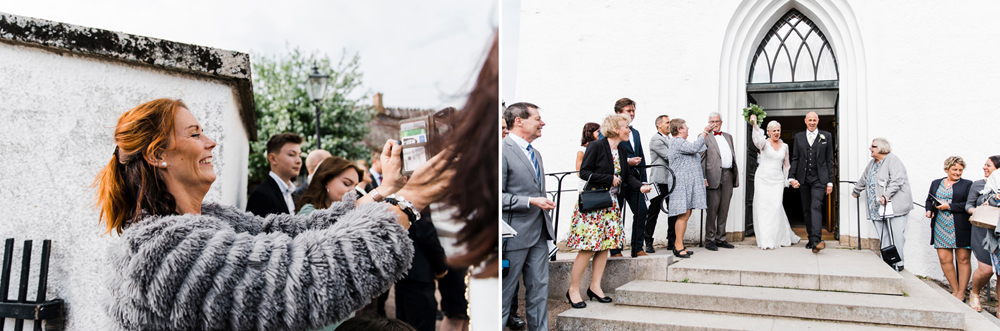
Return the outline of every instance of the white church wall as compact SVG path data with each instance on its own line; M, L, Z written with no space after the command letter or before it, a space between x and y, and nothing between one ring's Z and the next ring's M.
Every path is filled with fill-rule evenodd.
M49 51L39 48L0 43L0 130L0 153L6 160L0 163L0 205L5 212L0 219L0 238L16 238L15 265L20 266L21 240L34 239L34 246L30 279L37 280L42 239L52 239L52 248L47 297L65 299L67 315L66 330L104 330L109 319L104 312L101 299L105 289L103 277L107 265L104 259L107 247L120 238L103 234L106 230L98 222L98 214L93 208L94 191L91 185L99 171L109 162L114 150L113 131L120 114L144 102L163 97L183 99L209 136L219 144L212 153L217 178L204 200L239 206L245 200L248 148L247 135L241 121L233 87L217 81L99 59ZM11 284L15 289L20 275L15 266ZM35 298L35 282L29 286L29 297Z

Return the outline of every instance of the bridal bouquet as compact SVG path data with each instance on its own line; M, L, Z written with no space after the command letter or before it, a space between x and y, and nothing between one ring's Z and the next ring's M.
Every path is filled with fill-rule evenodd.
M763 122L765 117L767 116L765 111L759 106L755 104L750 104L750 106L743 109L743 114L745 121L750 122L751 115L756 115L757 125L761 126Z

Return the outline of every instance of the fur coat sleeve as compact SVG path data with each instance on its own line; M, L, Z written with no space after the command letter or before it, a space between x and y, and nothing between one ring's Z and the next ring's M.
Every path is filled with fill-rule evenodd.
M110 248L108 284L111 298L105 305L111 318L124 330L286 330L316 329L343 319L386 290L410 268L414 248L406 230L396 222L396 215L385 204L371 203L355 208L353 201L346 201L307 216L273 215L264 218L240 211L233 207L205 204L201 215L150 216L124 230L119 243Z

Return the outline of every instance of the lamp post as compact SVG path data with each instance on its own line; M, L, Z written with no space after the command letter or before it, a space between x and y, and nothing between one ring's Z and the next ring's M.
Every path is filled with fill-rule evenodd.
M320 140L320 111L319 102L325 97L328 79L329 79L329 75L322 74L318 71L318 67L314 62L313 72L310 74L306 83L307 91L309 97L314 104L316 117L315 116L316 132L316 149L321 149Z

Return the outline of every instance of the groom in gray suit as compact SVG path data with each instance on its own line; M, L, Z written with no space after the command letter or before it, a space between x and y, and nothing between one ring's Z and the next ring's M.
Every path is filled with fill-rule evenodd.
M517 232L517 236L508 239L502 257L510 262L509 273L502 280L502 326L507 324L511 305L517 285L517 280L522 274L525 288L526 314L528 330L548 330L547 318L548 274L548 252L547 241L554 238L551 217L547 211L555 208L555 203L546 198L542 156L530 143L540 136L542 128L545 124L541 119L537 106L529 103L514 103L504 111L504 119L510 132L502 143L502 199L503 203L502 218Z

